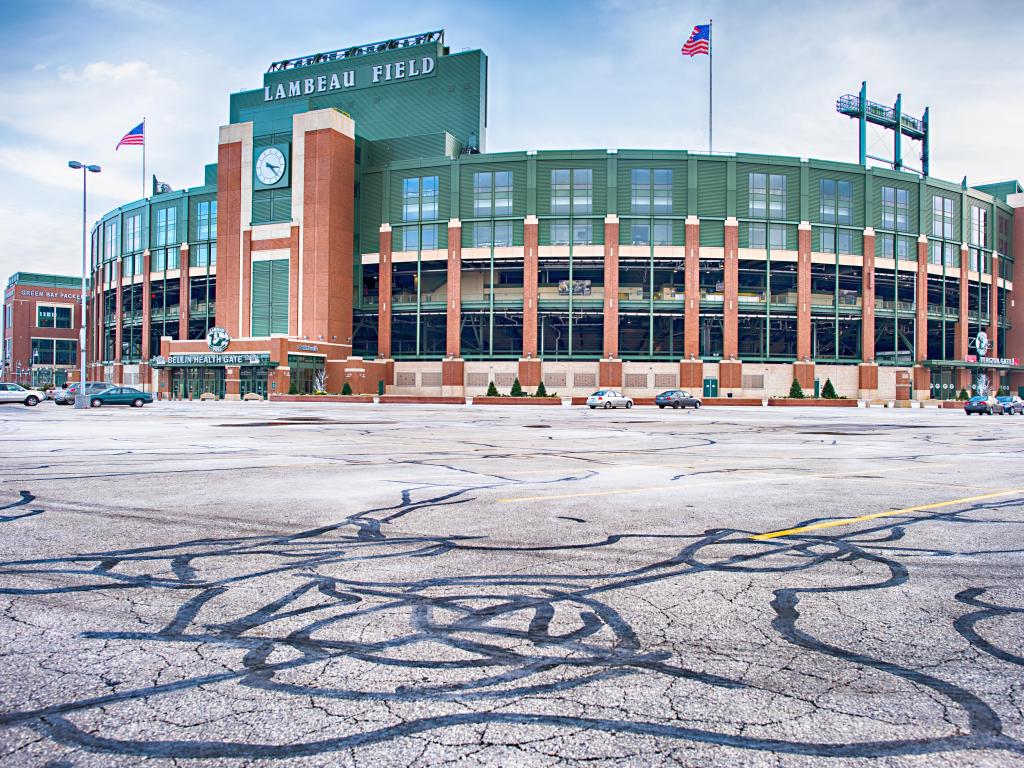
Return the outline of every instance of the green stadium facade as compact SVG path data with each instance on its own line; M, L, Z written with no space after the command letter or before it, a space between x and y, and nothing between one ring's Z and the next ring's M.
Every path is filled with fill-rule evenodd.
M217 164L206 167L203 186L152 195L108 213L93 227L88 357L93 377L140 385L182 398L209 392L226 398L321 389L418 395L481 395L491 382L577 395L610 385L641 397L676 386L715 396L756 397L786 394L795 377L809 394L830 378L841 395L869 399L951 398L962 388L1024 386L1017 354L1024 346L1024 318L1016 317L1013 287L1015 254L1024 254L1024 193L1014 180L975 188L884 168L792 157L665 150L582 150L486 153L487 57L479 50L451 53L438 32L272 63L261 88L231 95L230 123L220 128Z

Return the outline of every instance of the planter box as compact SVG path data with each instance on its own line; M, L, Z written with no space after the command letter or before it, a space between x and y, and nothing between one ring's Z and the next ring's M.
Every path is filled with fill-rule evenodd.
M702 398L702 406L755 406L759 407L764 405L764 400L760 398Z
M948 409L963 410L965 405L966 401L941 401L938 406L943 409Z
M379 402L383 404L438 404L465 405L466 401L465 397L400 396L396 395L384 395L379 398Z
M853 399L848 399L782 398L768 398L768 406L822 407L850 407L854 408L858 407L858 401Z
M472 405L521 405L560 406L562 402L560 397L545 397L541 398L531 397L498 397L474 396L472 399Z
M346 396L342 395L285 395L271 394L268 399L273 402L310 403L373 403L373 395L367 395L363 396L355 395Z

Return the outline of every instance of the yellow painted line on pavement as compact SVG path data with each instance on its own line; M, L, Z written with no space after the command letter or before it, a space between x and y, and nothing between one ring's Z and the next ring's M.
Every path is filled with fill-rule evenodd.
M1016 494L1024 494L1024 488L1015 488L951 500L868 514L854 517L825 521L807 525L755 535L750 538L757 540L766 540L816 530L853 524L859 522L868 521L889 516L896 516L915 512L924 511L959 505Z

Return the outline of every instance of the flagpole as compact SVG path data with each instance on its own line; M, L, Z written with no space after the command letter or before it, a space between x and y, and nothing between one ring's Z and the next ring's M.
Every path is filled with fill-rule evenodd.
M709 152L713 151L713 124L712 120L713 108L713 46L712 40L713 34L713 29L712 24L713 20L709 19L708 34L709 64Z
M146 173L145 166L146 168L145 159L146 139L145 132L145 116L142 121L143 125L142 161L142 197L144 201L146 198Z

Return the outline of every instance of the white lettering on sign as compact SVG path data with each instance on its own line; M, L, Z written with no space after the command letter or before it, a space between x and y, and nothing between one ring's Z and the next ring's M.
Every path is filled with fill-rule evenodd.
M343 72L334 74L294 80L264 87L264 101L269 101L357 87L357 70L351 69ZM436 63L433 57L421 57L423 58L371 66L369 73L369 84L386 83L429 75L434 72Z
M80 301L81 297L80 294L76 294L64 292L44 291L40 290L20 289L19 295L30 297L37 297L51 299L62 299Z

